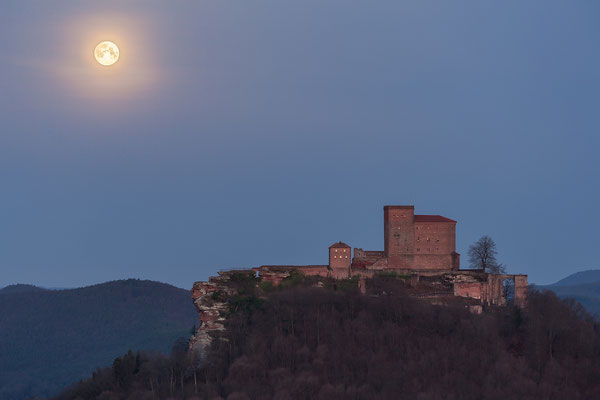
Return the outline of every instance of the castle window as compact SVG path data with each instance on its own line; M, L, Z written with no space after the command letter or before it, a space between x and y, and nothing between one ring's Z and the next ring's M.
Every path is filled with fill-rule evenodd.
M346 260L348 257L349 256L345 256Z
M418 253L420 250L420 248L417 248Z

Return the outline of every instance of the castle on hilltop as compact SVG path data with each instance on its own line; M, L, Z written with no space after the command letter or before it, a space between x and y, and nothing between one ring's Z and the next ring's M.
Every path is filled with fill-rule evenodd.
M265 281L271 281L275 286L294 272L338 279L347 279L357 276L364 279L382 272L394 272L405 275L411 275L411 282L418 282L423 276L430 280L434 277L452 286L453 295L478 299L482 304L493 305L504 305L506 301L503 284L507 279L513 281L515 304L524 306L526 298L527 275L492 274L481 270L460 270L460 255L456 251L456 221L439 215L415 215L413 205L384 206L384 251L366 251L361 248L352 248L344 242L338 242L329 246L329 259L327 265L265 265L252 269Z
M270 283L275 286L295 274L338 279L354 279L362 293L366 293L367 279L385 275L404 280L409 294L437 304L447 304L459 300L473 312L481 313L484 306L502 306L507 304L507 287L512 287L512 297L515 305L522 307L526 304L527 286L527 275L494 274L481 270L460 270L460 255L456 252L455 239L456 221L439 215L414 215L414 206L384 206L384 251L366 251L360 248L352 248L341 241L330 245L328 265L265 265L251 269L219 271L219 276L209 278L207 282L195 282L191 292L193 301L199 313L199 329L190 342L192 348L206 349L212 338L212 333L224 330L224 324L228 303L222 297L232 296L237 292L233 283L240 274L252 280L258 277L262 283ZM505 286L508 280L512 285Z

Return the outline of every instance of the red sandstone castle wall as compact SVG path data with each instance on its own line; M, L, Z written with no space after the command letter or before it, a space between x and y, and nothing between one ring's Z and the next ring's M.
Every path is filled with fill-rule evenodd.
M316 276L327 277L328 275L328 271L327 266L323 265L313 265L309 266L300 266L297 270L308 276Z
M402 255L408 255L413 253L414 235L414 206L384 206L384 249L385 253L389 258Z
M385 257L385 252L381 251L366 251L360 248L354 248L354 258L359 259L368 259L377 260L377 259Z
M378 260L385 259L385 252L381 251L365 251L360 248L354 248L354 256L352 260L352 269L365 269L374 265Z
M415 239L414 250L415 252L413 268L417 270L440 270L444 269L449 270L454 269L458 269L459 265L458 257L455 253L455 223L451 222L415 222L414 227L414 235Z
M415 259L414 255L392 255L387 258L387 263L383 266L392 269L414 269Z
M352 262L351 249L350 247L342 247L340 243L329 248L329 266L330 268L329 272L330 276L336 279L346 279L350 277L350 267Z
M480 300L482 299L482 293L483 283L477 282L461 282L459 283L455 283L453 287L454 294L455 296L468 297Z
M410 269L413 267L414 239L414 206L384 206L384 239L385 253L388 259L388 264L390 268L403 269Z
M527 275L508 275L492 274L481 272L461 272L460 275L455 275L456 280L453 284L453 291L455 296L468 297L480 300L482 304L488 305L505 306L507 300L505 296L503 284L505 280L513 280L515 285L514 300L514 304L520 307L525 307L527 299Z
M441 222L426 223L422 222L415 222L414 226L415 248L415 254L443 254L448 255L455 252L455 223Z
M414 261L413 270L453 270L453 256L448 254L447 255L427 254L415 254Z
M414 206L385 206L384 211L384 237L385 255L388 260L389 268L402 269L429 270L455 270L459 268L459 260L455 252L455 222L438 216L414 216ZM431 220L431 217L442 219L442 221ZM422 221L417 220L428 217L428 220Z
M527 300L527 290L528 280L527 275L516 275L514 278L515 287L514 285L514 294L515 304L520 307L525 307Z
M352 260L351 253L351 247L345 247L343 248L339 247L329 247L329 264L330 268L335 269L349 268Z

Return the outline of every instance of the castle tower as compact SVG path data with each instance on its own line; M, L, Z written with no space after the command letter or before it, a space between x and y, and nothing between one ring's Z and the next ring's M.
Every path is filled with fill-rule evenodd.
M414 206L384 206L384 251L390 265L397 268L412 268L412 258L414 243Z
M346 244L342 242L337 242L329 247L329 266L331 274L334 278L348 278L350 273L350 268L352 259L351 254L351 247Z

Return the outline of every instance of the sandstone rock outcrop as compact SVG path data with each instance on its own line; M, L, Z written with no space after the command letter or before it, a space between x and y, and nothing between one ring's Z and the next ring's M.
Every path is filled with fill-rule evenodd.
M199 281L194 283L192 290L192 300L199 314L199 326L196 332L190 340L190 348L196 351L203 353L210 345L214 337L221 331L225 329L224 324L228 307L227 299L237 293L236 289L229 283L231 279L232 275L236 271L221 271L217 277L210 277L208 282ZM253 274L252 270L245 273Z

